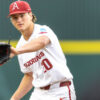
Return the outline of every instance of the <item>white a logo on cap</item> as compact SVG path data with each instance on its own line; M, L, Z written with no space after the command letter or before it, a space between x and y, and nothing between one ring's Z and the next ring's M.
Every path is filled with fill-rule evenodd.
M15 2L13 6L12 10L19 9L19 8L16 2Z

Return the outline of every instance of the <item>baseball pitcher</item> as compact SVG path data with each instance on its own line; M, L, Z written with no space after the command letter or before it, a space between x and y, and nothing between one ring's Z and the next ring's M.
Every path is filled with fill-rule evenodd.
M48 26L44 25L36 24L36 17L32 12L30 5L25 1L14 1L16 2L12 2L9 7L9 13L8 17L10 18L12 24L21 34L21 36L19 40L16 48L10 46L10 53L9 58L12 58L17 55L21 71L22 72L24 73L24 76L18 88L12 96L10 100L21 100L25 94L26 95L34 86L34 89L31 95L29 100L76 100L75 90L74 87L73 80L73 76L70 71L67 65L66 64L66 60L61 48L57 37L53 31Z

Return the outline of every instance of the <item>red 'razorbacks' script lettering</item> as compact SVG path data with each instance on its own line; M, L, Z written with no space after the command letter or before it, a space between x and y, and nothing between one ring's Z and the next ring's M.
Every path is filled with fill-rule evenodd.
M34 63L35 63L44 56L44 53L42 52L40 52L40 54L30 60L24 64L25 67L29 67L30 66Z

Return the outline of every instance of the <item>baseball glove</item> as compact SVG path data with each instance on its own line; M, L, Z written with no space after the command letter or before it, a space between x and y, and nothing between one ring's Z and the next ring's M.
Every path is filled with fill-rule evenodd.
M11 45L6 43L1 43L0 41L0 67L2 65L9 60L10 52L11 54L11 48L10 50Z

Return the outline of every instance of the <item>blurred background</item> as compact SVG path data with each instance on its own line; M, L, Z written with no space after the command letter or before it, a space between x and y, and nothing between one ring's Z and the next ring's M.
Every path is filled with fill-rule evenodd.
M100 40L99 42L100 36L100 0L25 0L28 1L31 6L33 13L36 15L38 20L37 23L41 24L45 24L51 27L55 33L58 37L66 57L68 66L72 73L74 77L74 82L76 91L77 99L78 100L100 100L100 50L99 46L100 44ZM17 60L17 56L13 59L12 59L7 63L1 67L0 68L0 100L9 100L12 95L17 88L21 79L23 75L20 71L19 65ZM16 42L20 37L20 33L12 26L10 21L7 17L9 9L9 5L12 1L16 1L14 0L0 0L0 40L2 41L6 41L11 38L12 40L11 44L15 46ZM29 97L32 91L32 90L22 99L23 100L28 100Z

